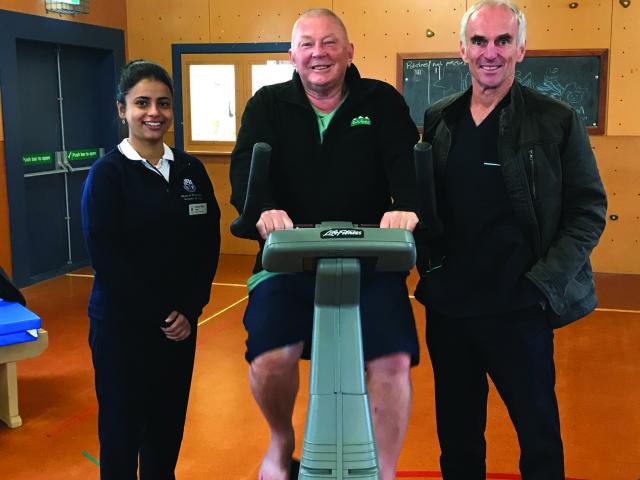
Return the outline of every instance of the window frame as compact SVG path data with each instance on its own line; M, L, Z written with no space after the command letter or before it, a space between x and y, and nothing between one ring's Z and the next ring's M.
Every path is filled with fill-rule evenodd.
M233 149L235 141L191 141L190 88L189 66L197 64L214 64L235 65L236 77L236 134L240 126L241 119L246 103L252 95L251 70L253 64L261 64L268 60L288 60L288 51L291 43L285 42L275 43L244 43L222 44L172 44L172 64L174 87L174 142L176 147L191 154L200 155L229 155Z

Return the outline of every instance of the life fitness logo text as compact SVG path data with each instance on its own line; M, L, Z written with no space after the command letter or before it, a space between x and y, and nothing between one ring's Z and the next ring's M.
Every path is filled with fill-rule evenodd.
M324 239L347 238L364 238L364 230L340 228L326 230L321 232L321 238Z

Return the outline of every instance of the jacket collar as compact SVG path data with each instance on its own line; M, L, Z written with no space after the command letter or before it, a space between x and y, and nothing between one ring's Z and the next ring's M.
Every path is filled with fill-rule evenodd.
M515 79L508 93L510 100L509 104L505 107L500 126L501 130L511 128L514 124L519 124L519 117L522 115L524 102L522 87ZM450 101L443 107L442 114L445 121L449 126L453 126L465 108L469 108L470 99L472 92L471 86L465 91L451 97Z
M522 120L524 113L524 103L523 88L515 79L510 91L510 103L504 110L504 115L502 115L500 129L503 135L508 135L513 139L517 138L513 135L514 129L522 125Z
M448 103L443 106L442 115L446 123L450 126L454 126L460 116L463 112L465 108L469 108L469 105L472 91L471 87L464 91L451 97Z

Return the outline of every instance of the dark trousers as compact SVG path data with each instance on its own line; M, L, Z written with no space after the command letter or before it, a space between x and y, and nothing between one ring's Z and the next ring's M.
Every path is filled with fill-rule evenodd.
M99 407L98 426L100 445L100 479L105 480L134 480L138 478L138 468L141 480L173 480L182 438L192 374L196 332L183 342L176 342L166 339L159 328L143 332L133 332L129 329L118 329L104 321L91 321L90 342L95 372L95 384Z
M517 433L520 447L520 470L523 480L564 480L563 448L560 433L559 416L555 391L555 370L553 356L553 331L547 322L545 312L537 306L524 310L507 314L463 318L450 318L431 310L427 313L426 334L427 344L433 367L435 383L437 429L441 450L441 468L444 480L484 480L486 476L485 456L486 452L485 432L488 389L487 375L490 376L507 408Z

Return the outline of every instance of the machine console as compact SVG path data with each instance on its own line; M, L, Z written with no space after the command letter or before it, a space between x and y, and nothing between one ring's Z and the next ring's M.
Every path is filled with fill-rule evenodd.
M363 227L347 222L324 222L310 228L298 228L274 231L268 237L263 250L262 264L267 271L278 272L298 272L315 270L317 260L329 258L358 258L365 268L371 267L378 271L406 271L412 268L416 261L415 243L412 233L403 229L387 229Z

